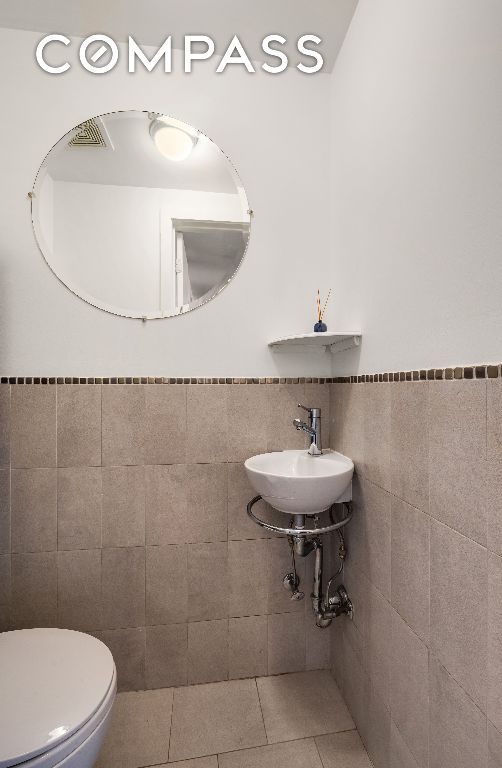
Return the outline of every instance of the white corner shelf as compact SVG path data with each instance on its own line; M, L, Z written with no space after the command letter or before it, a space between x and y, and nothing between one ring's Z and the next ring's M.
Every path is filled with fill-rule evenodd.
M333 353L344 351L360 345L362 335L358 332L341 332L337 333L327 332L312 332L304 334L285 337L273 340L268 343L268 346L276 350L292 347L308 347L312 349L328 349Z

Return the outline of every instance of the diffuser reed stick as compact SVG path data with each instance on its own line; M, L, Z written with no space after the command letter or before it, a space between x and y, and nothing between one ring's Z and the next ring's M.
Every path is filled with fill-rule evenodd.
M316 298L317 304L317 310L318 322L321 322L321 307L320 292L318 288L317 295L317 300Z
M324 316L328 301L330 297L331 292L331 288L330 288L325 301L322 311L320 315L320 320L322 323Z

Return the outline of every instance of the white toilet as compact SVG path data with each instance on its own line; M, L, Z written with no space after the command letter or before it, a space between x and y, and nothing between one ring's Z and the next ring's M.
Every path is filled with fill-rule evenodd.
M112 655L104 644L90 635L64 629L30 629L0 633L0 768L22 765L23 768L91 768L95 763L110 721L112 708L116 693L116 670Z

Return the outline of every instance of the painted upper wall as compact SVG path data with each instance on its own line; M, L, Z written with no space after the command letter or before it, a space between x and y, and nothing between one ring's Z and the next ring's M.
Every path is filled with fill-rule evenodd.
M362 348L334 358L336 374L398 370L502 361L502 91L499 80L502 69L502 4L497 0L361 0L332 74L331 222L334 251L332 281L336 298L335 325L363 330Z
M316 287L326 284L329 259L323 223L329 216L328 118L330 77L326 74L306 76L292 69L275 76L228 70L216 76L211 65L194 66L193 74L126 73L126 58L110 74L95 76L76 66L62 76L51 76L37 69L33 53L40 34L0 29L0 68L2 107L0 132L0 369L2 375L70 375L263 376L329 375L331 364L329 354L272 353L266 342L274 337L312 330ZM184 316L144 323L107 314L74 297L52 274L38 250L33 234L27 196L43 156L64 133L88 117L109 111L126 109L150 110L170 114L199 128L216 142L236 165L254 212L248 254L232 282L216 299Z

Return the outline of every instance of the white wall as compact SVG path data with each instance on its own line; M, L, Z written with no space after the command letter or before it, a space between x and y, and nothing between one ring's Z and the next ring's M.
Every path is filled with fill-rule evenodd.
M498 0L361 0L332 76L332 188L333 278L337 325L364 331L361 349L334 358L334 371L340 374L502 361L502 90L499 83L502 66L502 3Z
M227 70L225 74L216 76L211 65L203 62L191 75L154 73L126 74L125 58L110 74L95 77L76 66L63 76L51 76L37 69L33 53L40 34L0 29L0 69L2 81L2 120L0 124L0 369L3 375L91 375L252 376L329 375L330 355L270 352L265 342L274 337L312 329L316 287L326 285L329 254L321 222L328 217L329 75L304 76L294 69L275 76ZM66 131L90 116L119 109L142 109L171 114L203 130L230 156L240 174L254 212L249 251L234 280L216 299L182 317L146 322L124 319L96 310L71 294L52 274L38 251L32 231L27 196L43 156Z

